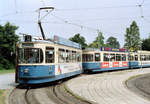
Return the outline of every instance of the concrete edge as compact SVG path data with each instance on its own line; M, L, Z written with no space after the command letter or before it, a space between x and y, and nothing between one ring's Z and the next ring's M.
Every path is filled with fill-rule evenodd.
M136 93L132 90L128 88L127 83L127 81L133 79L137 77L143 76L144 75L148 73L142 73L144 74L139 74L132 76L127 79L123 81L123 86L127 89L134 94L135 94L140 97L141 97L145 100L148 100L148 99ZM149 101L150 101L150 100L149 100Z
M65 90L74 97L79 100L86 102L90 104L98 104L96 102L90 101L86 99L85 98L78 95L74 93L73 92L70 88L68 88L66 83L69 83L67 82L63 85Z

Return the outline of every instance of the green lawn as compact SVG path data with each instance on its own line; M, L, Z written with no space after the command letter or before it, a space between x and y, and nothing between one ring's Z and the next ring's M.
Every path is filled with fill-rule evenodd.
M5 104L5 99L8 93L8 90L1 90L0 88L0 104ZM0 74L14 73L15 71L15 69L10 69L8 70L4 69L0 69Z
M0 74L13 73L15 72L15 69L11 69L7 70L5 69L0 69Z
M4 90L0 90L0 104L5 104L5 101Z
M5 104L5 101L7 94L8 96L9 90L1 90L0 88L0 104Z

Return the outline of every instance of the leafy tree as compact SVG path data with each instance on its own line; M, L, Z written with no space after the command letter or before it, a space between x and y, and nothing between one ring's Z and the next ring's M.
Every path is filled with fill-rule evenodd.
M89 44L89 47L92 48L98 48L97 42L91 42L93 43Z
M69 40L70 40L77 43L81 44L83 49L87 47L87 45L84 37L82 35L81 37L79 33L77 34L75 34L74 37L69 38Z
M3 68L9 69L10 68L15 64L15 44L18 40L18 37L15 33L15 32L18 28L18 27L13 25L8 22L4 25L5 26L0 25L0 61L1 59L0 63L0 67Z
M140 37L139 28L136 23L137 22L133 21L129 28L126 29L125 40L125 46L127 49L136 51L140 49L141 43Z
M119 40L118 42L116 38L111 36L111 37L108 38L106 42L106 47L113 48L120 48L120 45Z
M97 36L95 41L92 41L94 42L90 44L89 47L94 48L100 48L104 46L104 37L102 33L103 32L98 32L98 36Z
M150 51L150 35L149 38L145 39L142 40L142 50L145 50Z

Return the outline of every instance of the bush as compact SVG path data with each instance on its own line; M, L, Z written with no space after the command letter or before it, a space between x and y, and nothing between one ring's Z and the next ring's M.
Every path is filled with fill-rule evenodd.
M0 60L1 60L0 65L0 69L10 69L14 68L14 67L13 63L11 63L6 59L1 57Z
M0 64L0 70L5 69L2 67L4 66Z

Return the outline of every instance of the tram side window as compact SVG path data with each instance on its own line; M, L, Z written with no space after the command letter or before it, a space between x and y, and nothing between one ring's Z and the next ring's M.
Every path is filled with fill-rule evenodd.
M70 50L66 50L66 61L67 63L71 62L71 56L72 58L71 54L72 54Z
M65 61L66 53L65 55L65 50L63 49L59 49L58 52L59 50L58 55L59 53L58 58L59 63L64 63Z
M100 61L100 53L95 53L95 61Z
M81 62L81 53L79 52L77 52L77 62Z
M146 61L146 55L144 55L144 61Z
M83 61L85 62L89 62L93 61L93 54L83 54Z
M134 56L133 55L129 55L129 61L134 61Z
M122 54L122 61L126 61L126 55L124 54Z
M146 55L140 55L140 60L142 61L146 61Z
M104 54L104 61L109 61L109 54L105 53Z
M135 55L135 61L138 61L138 55Z
M110 61L115 61L115 54L110 54Z
M87 55L86 54L82 54L82 58L83 62L86 62L86 57Z
M87 61L91 62L92 60L93 62L93 54L87 54Z
M149 56L147 54L146 56L146 60L148 61L149 60Z
M116 61L121 61L121 55L120 54L116 54Z
M143 61L143 57L145 56L141 55L140 56L140 60Z
M148 55L148 59L150 62L150 55Z
M72 51L72 62L76 62L76 51Z
M46 53L45 51L46 59L46 63L54 63L54 48L52 47L46 47Z

